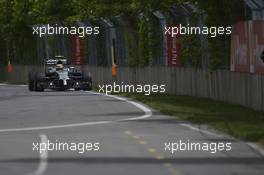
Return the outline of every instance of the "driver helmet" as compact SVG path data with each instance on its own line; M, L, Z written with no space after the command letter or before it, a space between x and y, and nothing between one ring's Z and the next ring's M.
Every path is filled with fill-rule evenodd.
M59 60L56 65L56 69L63 69L64 67L63 62L60 60Z

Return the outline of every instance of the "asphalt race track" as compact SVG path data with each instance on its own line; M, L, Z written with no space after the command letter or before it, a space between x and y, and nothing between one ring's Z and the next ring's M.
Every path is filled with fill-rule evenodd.
M57 92L52 91L37 93L29 92L25 86L0 85L0 175L7 175L81 175L85 174L94 175L214 175L264 175L264 159L262 154L248 145L247 143L230 138L206 129L200 129L196 126L158 113L139 103L115 97L101 95L96 93L79 91ZM178 151L172 154L165 150L164 142L176 142L180 140L190 140L194 142L232 142L232 151L213 154L205 151ZM33 148L33 143L45 143L48 141L55 142L80 143L100 143L100 149L88 151L82 154L72 151L45 151L41 154Z

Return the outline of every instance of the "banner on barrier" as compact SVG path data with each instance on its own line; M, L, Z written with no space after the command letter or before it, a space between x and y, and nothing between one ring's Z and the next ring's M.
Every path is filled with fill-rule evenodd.
M182 66L181 61L181 47L180 38L180 34L173 36L170 34L168 35L167 36L167 65L171 67L180 67Z
M73 35L71 39L72 41L72 58L71 63L74 65L84 65L85 63L85 58L84 60L85 55L84 46L83 40L76 35Z
M243 21L245 22L240 22L234 25L233 28L231 43L231 71L243 72L258 73L264 73L264 32L263 34L264 28L264 21Z

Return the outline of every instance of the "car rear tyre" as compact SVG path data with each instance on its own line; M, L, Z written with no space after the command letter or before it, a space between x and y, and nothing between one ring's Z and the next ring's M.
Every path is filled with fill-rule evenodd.
M29 91L35 91L35 79L34 76L35 78L35 73L33 72L29 72L28 77L28 87Z
M83 79L82 77L83 83L83 87L81 88L85 91L91 91L92 89L92 78L90 76L83 74Z
M28 76L28 87L29 91L33 91L40 92L44 91L44 89L42 85L40 83L41 75L39 73L35 72L30 72Z

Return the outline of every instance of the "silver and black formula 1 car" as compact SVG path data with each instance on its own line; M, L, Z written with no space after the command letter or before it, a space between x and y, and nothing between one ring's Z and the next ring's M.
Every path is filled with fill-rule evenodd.
M67 60L63 59L49 59L45 61L44 71L30 71L28 75L28 86L30 91L43 91L46 89L50 89L62 91L70 89L80 90L84 90L88 91L92 89L92 78L88 75L74 67L68 67L66 66Z

